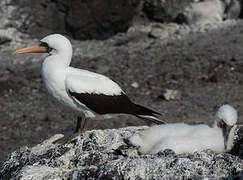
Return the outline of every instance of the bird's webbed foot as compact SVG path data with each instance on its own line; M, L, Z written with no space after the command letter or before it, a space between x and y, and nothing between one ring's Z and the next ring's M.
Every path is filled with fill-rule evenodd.
M66 135L61 138L58 139L53 142L53 144L65 144L69 142L76 137L85 132L83 131L79 131L81 132L75 132L71 134Z
M89 119L81 118L83 117L78 117L77 120L76 128L74 132L74 133L66 135L65 136L54 141L53 144L65 144L69 142L73 139L86 131L87 126Z

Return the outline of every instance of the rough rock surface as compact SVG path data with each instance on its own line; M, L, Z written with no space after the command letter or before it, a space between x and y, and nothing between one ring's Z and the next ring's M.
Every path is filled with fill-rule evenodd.
M131 127L129 128L110 130L99 130L87 132L73 140L69 144L61 145L53 145L52 142L62 135L57 135L32 148L24 147L12 153L0 166L0 177L4 180L14 176L14 179L28 180L33 178L37 180L46 179L135 179L212 179L227 178L232 177L242 172L243 168L243 161L240 157L225 153L218 154L209 150L200 152L196 152L192 154L181 154L177 155L171 150L166 150L154 155L141 155L137 154L137 150L133 147L128 146L123 140L127 138L133 133L146 127Z

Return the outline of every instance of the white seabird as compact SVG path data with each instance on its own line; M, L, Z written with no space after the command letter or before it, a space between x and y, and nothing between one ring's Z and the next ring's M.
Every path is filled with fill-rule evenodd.
M40 42L25 48L14 51L14 54L35 53L49 53L42 64L41 71L42 78L46 89L50 96L62 104L69 107L79 113L77 121L76 129L73 135L64 137L56 142L59 143L63 143L73 138L85 130L88 120L91 119L97 118L97 116L103 116L107 114L131 114L143 119L152 121L156 123L164 123L155 116L161 114L159 113L134 103L128 98L123 90L119 86L119 85L104 75L99 74L85 70L70 67L72 56L72 46L69 40L65 37L59 34L51 34L40 40Z
M215 121L212 127L205 125L190 125L182 123L176 123L160 125L149 128L137 133L133 135L128 139L128 143L137 147L140 154L153 154L157 153L166 149L170 149L174 150L177 154L184 153L192 153L196 151L200 151L210 149L216 152L227 152L231 150L233 146L234 135L236 127L237 117L237 112L232 106L228 105L224 105L219 108L216 114Z

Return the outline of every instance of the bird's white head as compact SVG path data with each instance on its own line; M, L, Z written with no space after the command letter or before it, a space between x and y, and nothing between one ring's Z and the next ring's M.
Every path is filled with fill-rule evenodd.
M226 105L221 106L216 113L216 118L217 126L220 126L220 124L224 123L229 126L232 126L236 124L237 122L237 111L231 106L226 104Z
M42 47L46 47L48 53L52 54L67 53L72 53L72 46L70 42L67 38L62 35L58 34L53 34L49 35L40 40L40 42L39 46Z
M67 53L72 55L72 46L70 42L67 38L62 35L58 34L51 34L40 40L39 42L25 48L20 49L15 51L14 54L18 54L33 53L45 53L54 54Z
M231 150L233 146L234 134L236 129L237 117L237 112L232 106L228 105L224 105L220 107L216 114L216 118L215 120L214 127L221 128L223 133L225 149L226 151L230 151Z
M51 34L40 40L39 42L25 48L20 49L15 51L14 54L36 53L48 53L49 55L45 60L46 62L50 62L53 64L58 65L61 67L66 67L70 64L72 56L72 46L70 42L67 38L62 35L58 34Z

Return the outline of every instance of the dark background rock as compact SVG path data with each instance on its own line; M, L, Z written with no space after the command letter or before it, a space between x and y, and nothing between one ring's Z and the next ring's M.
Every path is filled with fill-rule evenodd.
M143 2L140 0L92 0L84 1L76 0L72 0L67 15L66 26L67 24L67 30L71 33L73 38L78 39L105 39L119 32L125 32L129 27L132 23L133 17L138 14L140 5Z
M35 37L39 38L51 33L55 32L58 33L65 33L66 31L66 20L68 4L69 1L55 0L33 0L35 1L30 0L26 0L20 1L16 0L12 0L12 4L17 6L18 8L12 14L12 26L16 27L18 30L24 33L27 33Z
M241 12L239 17L242 18L243 18L243 1L239 1L241 6Z
M23 22L19 25L15 24L20 32L28 33L34 37L40 38L47 34L55 32L69 35L76 39L105 39L119 32L125 32L129 27L133 21L133 17L138 14L142 6L141 7L142 0L89 0L85 1L75 0L39 0L41 1L33 0L26 0L22 1L14 0L11 2L19 7L14 14L13 18L17 21L22 19Z

